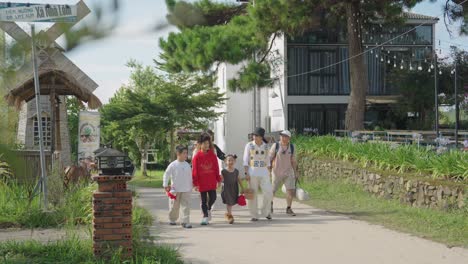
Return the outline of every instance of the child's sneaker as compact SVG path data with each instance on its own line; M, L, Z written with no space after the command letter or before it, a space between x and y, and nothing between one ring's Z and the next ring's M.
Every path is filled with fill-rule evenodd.
M208 221L211 221L212 219L212 210L208 210Z
M201 225L208 225L209 222L208 217L204 217L201 222Z
M190 229L192 228L192 225L188 223L183 223L181 224L183 228Z
M228 217L228 222L229 224L233 224L234 222L234 218L232 214L229 214Z
M171 222L170 220L169 225L174 226L176 225L176 222L172 221Z

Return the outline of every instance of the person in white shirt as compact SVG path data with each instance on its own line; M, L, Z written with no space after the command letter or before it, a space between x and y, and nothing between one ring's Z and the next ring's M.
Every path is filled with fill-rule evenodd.
M182 211L182 215L180 218L182 227L187 228L192 228L190 221L190 206L191 194L193 186L192 181L192 170L188 162L186 161L188 156L188 149L184 146L178 146L176 149L178 159L170 163L165 172L163 178L163 186L166 191L170 192L176 196L175 200L170 199L169 202L169 215L170 225L176 225L176 222L179 217L179 211ZM168 185L170 179L172 185Z
M271 163L268 146L266 141L264 138L265 134L265 130L259 127L254 130L253 137L254 140L246 144L243 157L243 162L246 178L249 182L250 188L254 190L254 199L250 200L248 204L251 216L251 221L258 221L258 216L265 217L269 220L271 220L270 208L273 195L272 185L270 179L271 167ZM259 210L257 203L258 192L259 186L263 193L263 201L260 210L260 215Z

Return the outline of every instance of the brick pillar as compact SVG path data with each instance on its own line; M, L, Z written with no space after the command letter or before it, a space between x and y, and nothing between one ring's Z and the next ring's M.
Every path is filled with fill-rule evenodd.
M96 257L108 257L121 247L122 256L130 258L132 255L132 192L127 189L127 183L132 177L119 175L113 176L101 175L103 176L93 176L92 179L98 183L98 190L93 193L93 250Z

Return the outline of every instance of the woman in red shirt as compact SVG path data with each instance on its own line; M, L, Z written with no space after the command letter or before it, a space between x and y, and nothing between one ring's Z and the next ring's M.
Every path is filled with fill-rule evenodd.
M211 209L216 200L216 190L221 181L220 173L218 161L210 135L206 133L202 133L198 141L198 146L199 150L193 158L192 163L192 169L193 185L195 186L196 190L200 192L201 200L201 207L203 214L201 225L207 225L211 219Z

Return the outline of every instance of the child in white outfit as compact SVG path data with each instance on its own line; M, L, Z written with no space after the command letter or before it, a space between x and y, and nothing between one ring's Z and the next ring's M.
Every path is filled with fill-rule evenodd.
M170 208L169 215L170 225L176 225L176 222L179 217L179 211L182 210L182 215L180 219L182 227L187 228L192 228L190 221L190 206L191 192L193 187L192 180L192 171L190 165L186 161L188 154L188 149L183 146L179 146L176 148L177 156L177 160L173 161L167 168L163 177L163 186L166 191L172 193L177 197L174 200L170 199ZM171 180L171 186L168 185L169 179Z

